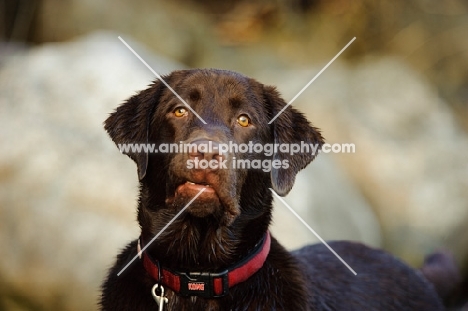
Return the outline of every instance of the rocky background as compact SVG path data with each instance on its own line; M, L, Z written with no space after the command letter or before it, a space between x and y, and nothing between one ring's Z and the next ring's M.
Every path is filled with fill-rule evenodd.
M0 3L0 250L0 310L95 310L100 284L119 249L138 235L135 213L137 190L137 175L133 162L120 154L101 127L106 116L125 99L148 85L155 76L116 38L121 35L159 74L182 68L211 67L235 70L277 87L288 102L354 37L358 39L293 103L320 129L329 143L355 143L355 154L322 154L298 176L295 187L285 199L322 238L356 240L388 250L415 267L421 265L424 255L441 248L451 250L466 277L468 269L468 118L468 6L462 0L438 1L307 0L281 1L151 1L7 0ZM281 203L276 202L273 232L289 249L319 241ZM451 301L453 310L460 310L468 297L468 284L466 280Z

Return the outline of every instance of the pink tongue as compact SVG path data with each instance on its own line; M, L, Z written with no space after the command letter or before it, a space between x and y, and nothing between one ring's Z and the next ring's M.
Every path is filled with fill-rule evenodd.
M204 189L204 193L214 192L213 188L205 185L187 182L181 185L177 188L177 192L180 191L196 191L197 193L202 189Z

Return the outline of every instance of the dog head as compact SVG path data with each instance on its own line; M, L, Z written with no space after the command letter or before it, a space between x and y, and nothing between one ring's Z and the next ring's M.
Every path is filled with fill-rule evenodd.
M153 234L157 233L158 223L167 223L173 215L199 194L187 209L186 221L212 220L218 226L230 227L234 231L244 229L250 221L264 215L261 227L267 227L270 219L272 197L268 188L272 188L280 195L285 196L293 186L296 174L316 157L311 151L292 154L279 146L306 145L322 146L323 139L319 131L310 125L303 115L291 107L286 108L272 123L268 123L287 105L274 87L264 85L252 79L231 71L194 69L190 70L176 71L162 78L173 90L160 81L156 81L147 89L130 98L113 112L105 122L105 128L114 142L122 148L123 144L145 145L151 150L124 150L126 154L136 162L141 186L139 220L143 230ZM200 148L181 150L187 146L195 146Z

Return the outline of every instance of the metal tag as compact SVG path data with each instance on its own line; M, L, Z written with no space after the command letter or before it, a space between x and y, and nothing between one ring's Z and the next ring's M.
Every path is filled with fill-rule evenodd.
M154 299L158 305L159 307L158 311L163 311L164 307L165 306L163 305L168 303L168 298L166 297L164 297L164 288L162 285L156 284L153 287L151 292ZM159 289L160 291L160 295L158 295L156 291Z

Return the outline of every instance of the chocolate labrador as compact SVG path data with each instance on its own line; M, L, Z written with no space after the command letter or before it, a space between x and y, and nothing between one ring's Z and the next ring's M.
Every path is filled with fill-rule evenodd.
M102 287L101 310L329 310L444 310L434 286L420 273L385 252L351 242L333 242L329 244L358 274L352 274L324 245L311 245L290 254L268 231L272 216L272 190L284 197L293 186L296 174L313 160L324 141L320 131L311 125L301 113L291 107L282 111L286 104L274 87L264 85L241 74L223 70L194 69L173 72L159 80L118 107L105 122L105 129L120 149L136 162L140 184L137 218L142 234L121 252Z

